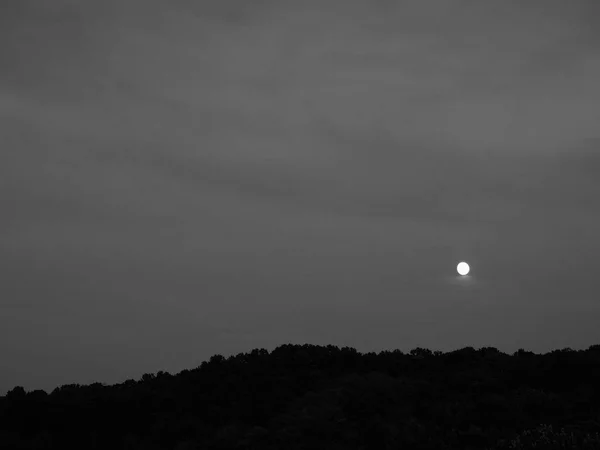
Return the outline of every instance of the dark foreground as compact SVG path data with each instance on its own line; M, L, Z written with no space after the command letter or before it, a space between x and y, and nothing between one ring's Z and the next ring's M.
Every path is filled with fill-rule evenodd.
M283 345L271 352L257 350L225 359L218 354L194 370L185 370L176 375L160 372L112 386L99 384L62 386L49 394L43 391L26 392L18 386L0 399L0 449L7 449L244 449L276 450L312 449L509 449L600 449L600 368L600 344L583 351L559 350L540 355L520 350L513 355L503 354L493 348L474 349L470 347L446 354L418 348L405 355L399 351L362 354L351 348L305 345Z

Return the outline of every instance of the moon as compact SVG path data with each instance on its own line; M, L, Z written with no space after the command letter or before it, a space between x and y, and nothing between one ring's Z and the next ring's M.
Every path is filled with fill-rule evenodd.
M469 265L465 262L460 262L457 266L457 272L462 276L464 276L468 274L470 270L470 269Z

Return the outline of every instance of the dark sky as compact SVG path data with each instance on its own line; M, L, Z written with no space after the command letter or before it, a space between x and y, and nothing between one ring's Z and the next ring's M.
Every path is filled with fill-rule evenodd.
M0 11L0 394L16 385L49 390L66 383L119 382L160 370L172 372L195 367L215 353L226 355L290 343L349 345L363 351L425 347L446 351L467 346L544 352L561 347L583 348L600 343L600 45L599 0L314 0L1 0ZM470 278L457 279L455 266L462 259L473 266Z

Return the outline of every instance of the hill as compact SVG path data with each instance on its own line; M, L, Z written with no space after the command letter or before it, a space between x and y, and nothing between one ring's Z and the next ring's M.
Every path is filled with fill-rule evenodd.
M101 384L60 386L49 394L40 390L28 392L17 386L0 399L0 448L13 449L190 449L290 450L311 449L526 449L600 449L600 344L581 351L564 349L538 355L521 349L510 356L490 347L476 349L469 347L446 353L417 348L407 354L397 350L363 354L350 347L302 345L283 345L270 352L261 348L226 358L217 354L193 370L185 370L176 375L160 372L111 386Z

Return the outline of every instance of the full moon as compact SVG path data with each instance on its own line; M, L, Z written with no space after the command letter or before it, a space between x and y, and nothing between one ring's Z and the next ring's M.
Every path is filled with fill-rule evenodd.
M469 265L465 262L460 262L457 266L457 272L461 275L463 276L468 274L470 270L470 269Z

